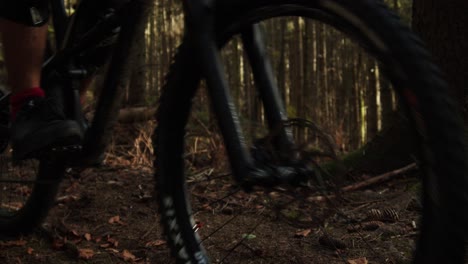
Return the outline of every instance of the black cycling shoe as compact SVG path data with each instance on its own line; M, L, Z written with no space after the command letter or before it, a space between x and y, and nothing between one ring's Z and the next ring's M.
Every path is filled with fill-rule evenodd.
M35 98L26 102L21 108L11 126L11 140L14 160L21 160L31 158L38 158L45 151L55 149L60 149L63 147L72 146L75 148L80 145L83 139L83 132L78 123L71 120L66 120L64 113L50 99L40 98Z

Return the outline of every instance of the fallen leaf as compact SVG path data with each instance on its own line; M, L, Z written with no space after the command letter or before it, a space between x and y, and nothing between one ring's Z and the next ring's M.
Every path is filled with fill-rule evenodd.
M166 244L166 242L167 241L163 240L158 239L158 240L148 242L144 245L147 247L155 247L160 246Z
M79 249L78 252L79 253L78 256L79 258L89 260L87 259L91 259L94 255L94 251L91 249Z
M32 189L27 186L19 186L15 189L15 193L16 191L17 193L25 196L25 195L29 195L31 193Z
M106 244L101 244L100 247L102 248L106 248L110 246L112 244L108 243L104 243Z
M306 237L311 233L311 229L307 229L303 230L296 232L295 236L298 237Z
M212 211L214 209L210 206L211 205L207 203L207 204L202 205L202 207L203 209L208 211Z
M91 239L91 234L88 233L87 232L84 236L87 241L90 241Z
M116 249L112 248L106 248L106 251L109 251L113 253L118 253L120 252Z
M0 241L0 247L5 247L20 246L24 246L27 242L24 240L17 240L13 241Z
M368 264L368 262L366 258L364 257L362 258L350 260L348 260L348 263L351 264Z
M136 259L135 255L134 255L130 252L128 250L124 250L123 249L122 256L125 261L134 261Z
M56 203L68 203L76 201L80 200L79 199L79 197L74 195L67 195L63 196L56 198Z
M121 221L119 216L115 216L111 217L108 221L109 224L112 224L117 223L123 225L124 225L126 224L122 221Z
M34 250L33 248L29 247L27 248L27 252L30 256Z
M69 231L75 236L79 237L81 235L77 232L79 231L73 230Z
M23 207L23 203L19 202L11 202L9 203L1 203L1 205L0 206L5 209L15 210L16 211L22 208Z
M248 240L256 238L257 237L253 234L243 234L242 236L243 238Z
M125 185L121 182L110 180L106 183L109 185L118 186L123 186Z
M150 201L154 198L153 197L152 195L148 193L144 193L143 195L139 195L138 197L139 199L138 201L143 203L146 202Z
M73 191L77 189L79 186L80 185L76 182L74 182L64 191L68 193Z
M120 217L118 215L116 216L111 217L108 221L109 224L113 224L120 221Z
M107 240L107 242L111 243L114 247L117 247L119 243L115 238L108 237Z
M54 241L52 243L52 248L56 250L60 250L62 247L63 249L64 243L63 241L58 239L54 239Z

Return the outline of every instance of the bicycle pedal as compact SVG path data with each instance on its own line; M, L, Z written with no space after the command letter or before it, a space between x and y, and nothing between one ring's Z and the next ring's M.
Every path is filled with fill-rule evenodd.
M53 153L73 153L78 152L82 150L82 145L67 145L69 146L64 146L54 147L49 150Z
M29 154L25 157L21 159L12 158L12 165L17 166L23 164L24 161L33 159L40 160L63 160L65 161L81 154L82 146L78 144L77 145L73 145L59 146L49 147L33 152Z
M71 160L75 157L77 157L80 153L81 155L82 147L81 145L67 145L65 146L59 146L51 147L41 151L38 154L34 155L40 159L58 160L62 160L66 161Z
M68 158L71 156L79 154L82 150L82 146L80 145L66 145L68 146L63 146L53 147L50 149L48 154L56 157L60 156L60 158Z

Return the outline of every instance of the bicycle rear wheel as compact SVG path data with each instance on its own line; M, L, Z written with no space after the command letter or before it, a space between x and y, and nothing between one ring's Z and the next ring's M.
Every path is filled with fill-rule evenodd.
M28 160L16 162L12 160L12 151L9 145L8 133L9 113L8 99L6 103L0 103L0 126L2 130L0 140L0 235L12 237L17 235L30 233L43 221L54 202L60 181L65 171L65 166L59 162L55 162L51 160Z
M421 189L422 201L421 225L418 229L417 246L413 253L413 263L464 263L464 244L466 240L467 204L466 192L468 184L465 174L466 170L462 124L458 115L458 109L448 95L447 86L418 39L390 12L380 3L365 0L353 1L243 1L221 1L217 7L217 35L220 47L250 24L276 17L294 16L302 19L322 22L342 32L362 47L380 66L382 72L392 84L417 139L420 154L417 159L422 179ZM186 148L191 137L185 133L191 107L200 78L199 72L190 57L189 48L182 43L171 69L160 102L155 142L157 173L157 191L159 196L161 220L174 255L180 263L236 262L251 263L270 263L279 261L265 258L263 249L281 251L280 238L275 236L274 225L265 225L271 230L268 240L270 245L260 244L253 246L245 241L255 239L254 230L267 221L278 218L278 214L268 205L282 197L276 194L284 189L264 190L267 198L257 198L262 191L249 194L238 193L238 188L212 177L189 172ZM318 256L313 260L317 263L345 263L349 259L359 257L359 252L348 251L343 258ZM253 207L243 207L252 214L231 215L238 210L231 207L243 200L252 201ZM220 224L210 218L210 210L227 215ZM341 213L333 208L333 213L322 219L325 225L332 225L334 217ZM317 214L322 213L315 202L302 207ZM215 234L222 238L236 234L229 244L226 240L213 238ZM222 195L210 197L207 193L224 190ZM371 261L384 262L385 258L371 256ZM254 258L245 259L245 251L250 252ZM265 209L273 210L270 214L257 213ZM413 251L411 245L405 245L407 253ZM332 245L339 253L340 247L338 242ZM297 196L302 196L303 192L293 189ZM236 231L248 224L252 224L250 228ZM293 217L292 212L281 215ZM283 263L290 263L293 256ZM307 193L311 188L304 188ZM239 247L248 249L243 251Z
M65 167L60 165L45 161L29 160L14 164L11 159L10 151L8 148L6 152L0 155L0 184L1 188L0 203L0 235L10 237L31 233L42 222L53 205L58 189L60 181L65 171Z

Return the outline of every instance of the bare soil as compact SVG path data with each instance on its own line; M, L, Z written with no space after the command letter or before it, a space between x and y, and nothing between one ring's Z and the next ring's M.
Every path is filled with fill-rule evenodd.
M344 217L334 214L322 227L292 224L286 220L264 213L261 207L249 203L249 210L237 209L244 204L239 202L238 207L219 210L208 209L197 212L196 219L202 223L201 231L206 232L236 215L225 233L216 240L205 242L213 260L228 263L408 263L417 229L417 218L419 207L414 194L418 191L414 175L401 175L391 180L364 190L354 191L342 197L338 209ZM33 234L9 241L0 241L0 263L174 263L159 223L154 191L153 170L146 161L137 165L128 160L129 153L145 152L143 147L126 151L117 144L112 150L103 166L80 171L70 170L63 181L61 190L56 203L42 227ZM240 244L224 259L226 250L236 244ZM135 133L143 138L148 138L146 133ZM356 180L364 180L366 176L356 176ZM208 188L215 197L216 188ZM253 228L251 223L261 223ZM239 194L238 200L246 198ZM289 218L295 218L293 211Z

